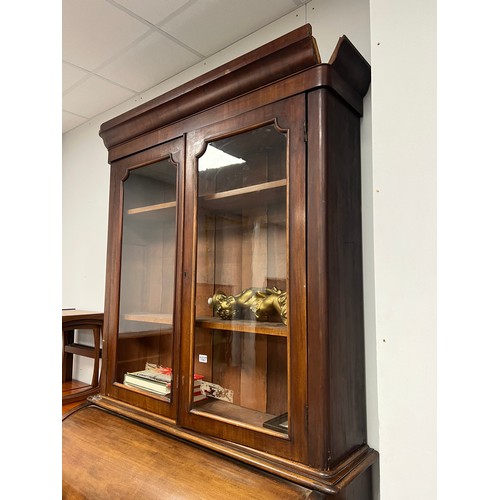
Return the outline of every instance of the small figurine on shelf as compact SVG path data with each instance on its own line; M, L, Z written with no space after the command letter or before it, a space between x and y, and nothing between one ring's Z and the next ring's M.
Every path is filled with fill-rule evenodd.
M272 288L248 288L244 290L239 294L234 296L228 295L221 291L217 291L212 297L208 299L208 304L211 305L215 313L222 319L228 320L245 318L247 312L250 311L258 321L271 321L275 318L279 318L283 324L287 325L287 292L274 287Z

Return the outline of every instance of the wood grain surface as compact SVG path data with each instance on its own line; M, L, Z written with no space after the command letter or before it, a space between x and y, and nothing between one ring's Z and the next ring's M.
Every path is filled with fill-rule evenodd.
M270 475L173 438L93 406L88 406L75 412L62 421L63 442L62 471L63 476L62 499L68 499L148 499L205 500L213 499L224 500L249 499L256 500L326 498L320 494L309 489Z

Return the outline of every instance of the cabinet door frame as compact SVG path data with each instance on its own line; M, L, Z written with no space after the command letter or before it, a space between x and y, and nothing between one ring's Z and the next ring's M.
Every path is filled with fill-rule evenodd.
M179 423L184 427L286 458L299 461L307 461L307 357L306 222L306 143L305 136L306 112L305 97L303 93L191 131L186 136L186 176L184 240L182 315L183 335L181 341L181 374L179 404ZM289 329L288 350L288 405L290 427L288 435L280 436L260 431L245 425L220 421L191 411L190 405L192 386L190 382L194 367L193 355L194 350L196 274L197 232L197 159L204 151L209 142L257 128L274 123L278 130L287 132L287 216L288 226L287 257Z
M104 322L104 343L102 364L104 391L105 395L165 417L175 419L178 411L178 402L177 391L179 376L179 356L181 325L181 293L182 279L181 274L182 252L182 232L184 213L184 167L185 157L184 138L180 137L121 159L111 164L110 189L110 200L108 222L108 245L106 283L106 298ZM133 170L147 166L168 158L177 165L176 222L176 246L173 316L173 372L172 391L173 397L170 403L165 402L163 398L132 390L116 379L116 369L119 323L121 266L123 228L124 183Z

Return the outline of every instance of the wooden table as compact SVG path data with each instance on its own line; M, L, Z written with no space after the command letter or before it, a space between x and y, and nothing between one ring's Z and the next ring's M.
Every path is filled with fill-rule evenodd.
M100 345L102 336L103 314L102 312L80 310L74 309L62 309L62 374L63 394L62 398L63 404L84 400L90 395L99 392L100 359L102 355ZM91 384L89 384L73 378L73 359L74 355L90 358L94 360L94 365ZM75 342L74 330L91 330L93 333L93 346L84 345Z

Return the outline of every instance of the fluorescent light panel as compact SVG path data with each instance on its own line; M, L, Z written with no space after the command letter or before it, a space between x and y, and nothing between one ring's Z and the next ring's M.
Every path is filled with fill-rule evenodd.
M214 147L209 144L206 151L200 158L198 162L198 171L205 171L211 169L216 169L231 165L246 163L244 159L238 158L218 149Z

